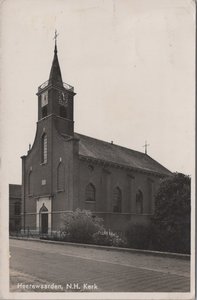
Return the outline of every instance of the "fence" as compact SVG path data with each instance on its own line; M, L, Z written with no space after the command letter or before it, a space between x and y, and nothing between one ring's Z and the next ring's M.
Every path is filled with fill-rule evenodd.
M168 224L165 225L165 222L158 222L155 224L151 224L148 226L144 223L136 223L128 222L128 214L126 215L127 225L126 230L120 230L112 229L108 227L97 237L97 241L96 243L100 244L105 243L103 244L111 245L112 235L116 234L120 239L120 243L124 244L121 240L126 241L127 247L134 248L150 250L165 251L183 253L190 253L190 222L183 221L179 222L171 222L171 226ZM68 233L65 232L65 230L51 230L46 233L43 233L38 230L34 229L33 230L30 226L26 226L25 230L18 230L10 232L10 236L21 237L36 238L53 240L73 242ZM79 242L84 243L91 243L82 238ZM115 218L114 214L112 218ZM33 217L36 218L36 215ZM94 218L94 215L91 216Z

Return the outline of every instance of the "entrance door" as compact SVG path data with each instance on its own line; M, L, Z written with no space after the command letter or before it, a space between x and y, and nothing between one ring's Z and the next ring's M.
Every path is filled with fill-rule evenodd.
M40 210L40 233L43 234L47 234L48 232L48 209L46 208L44 202L43 205Z
M41 233L43 234L47 234L48 232L48 213L41 213Z

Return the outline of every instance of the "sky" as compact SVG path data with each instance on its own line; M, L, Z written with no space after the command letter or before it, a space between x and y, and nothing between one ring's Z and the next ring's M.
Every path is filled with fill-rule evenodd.
M59 34L57 41L59 59L63 81L73 86L76 92L74 109L75 131L90 136L143 152L145 140L149 143L148 154L170 170L192 175L194 168L195 104L195 3L191 0L44 0L8 0L1 3L0 39L1 55L1 71L0 75L1 89L0 117L1 163L4 177L8 183L21 183L21 156L27 153L28 145L33 143L35 135L37 118L37 98L36 93L39 85L48 79L53 57L55 28Z

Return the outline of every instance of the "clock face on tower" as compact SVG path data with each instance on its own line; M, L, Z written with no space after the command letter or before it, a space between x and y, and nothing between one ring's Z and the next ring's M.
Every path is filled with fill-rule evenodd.
M68 94L63 92L64 91L59 91L59 104L65 106L65 108L68 104Z

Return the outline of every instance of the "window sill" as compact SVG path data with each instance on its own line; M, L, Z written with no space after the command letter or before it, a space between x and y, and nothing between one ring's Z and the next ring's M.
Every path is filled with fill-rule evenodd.
M40 163L40 165L46 165L48 163L46 162L42 162L44 163Z

